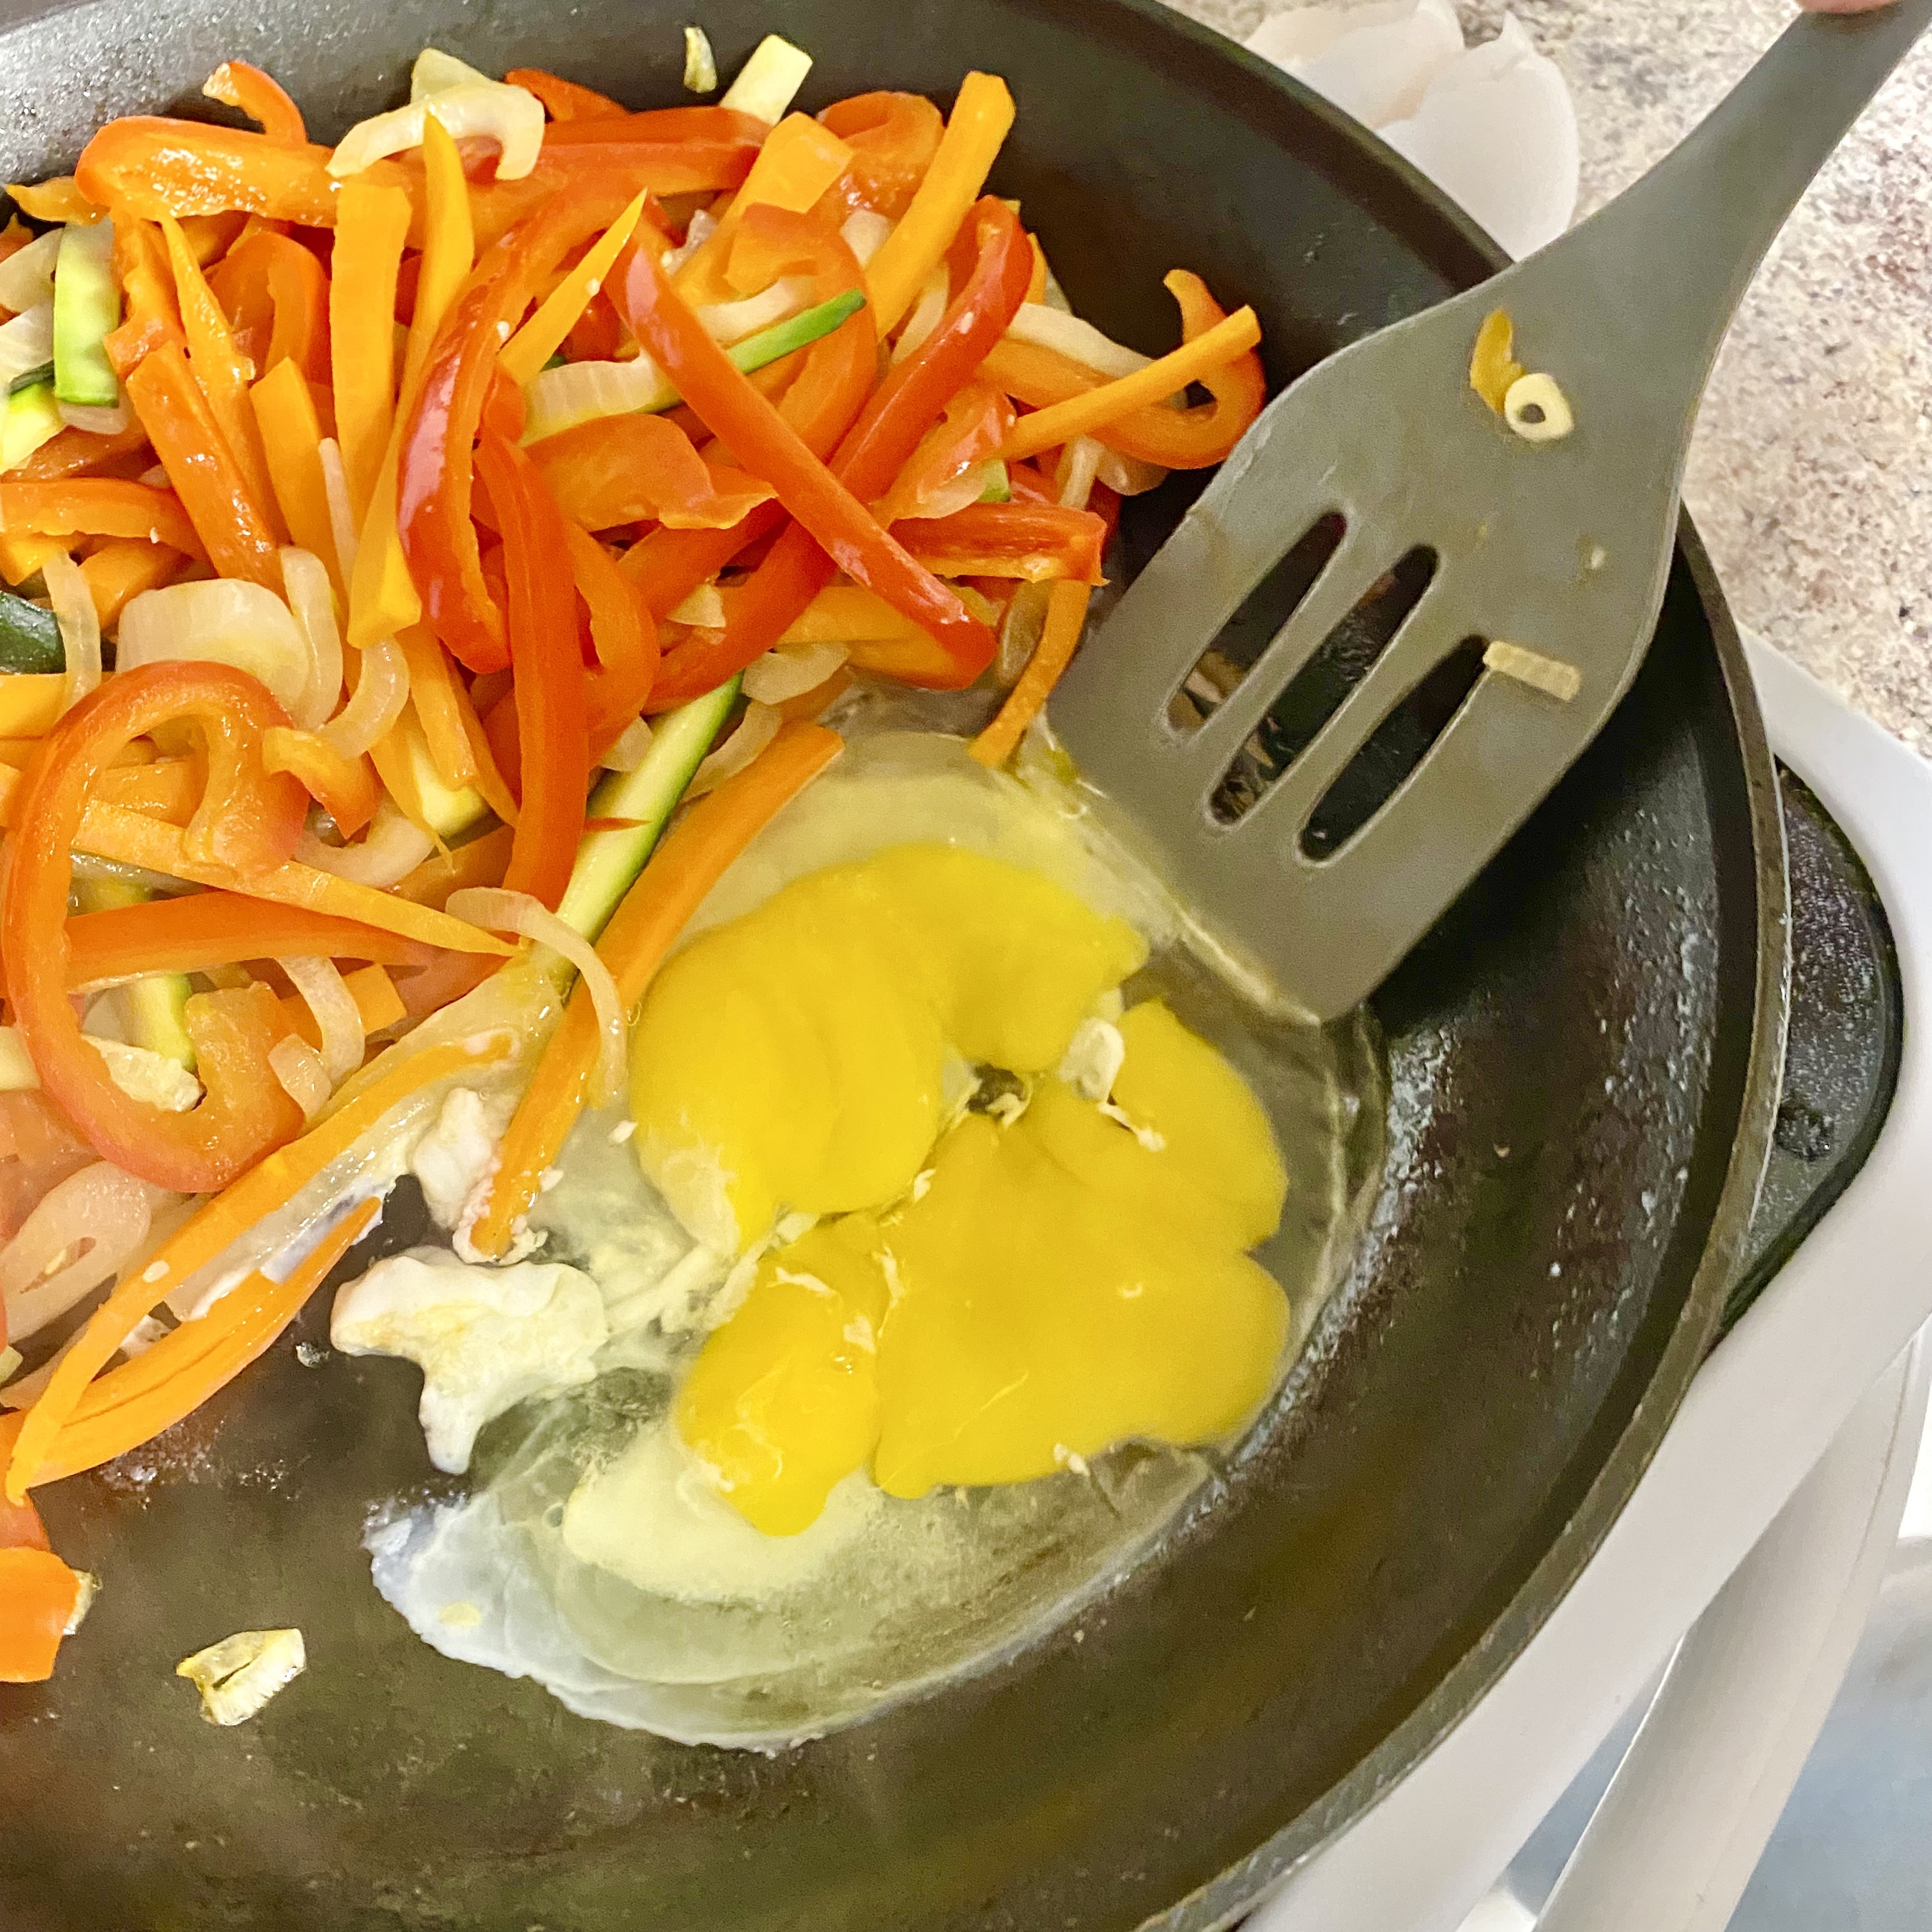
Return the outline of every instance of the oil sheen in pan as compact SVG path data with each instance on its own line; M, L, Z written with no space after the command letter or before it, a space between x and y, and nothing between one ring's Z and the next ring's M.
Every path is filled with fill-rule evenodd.
M1037 1482L895 1500L855 1475L838 1487L820 1521L799 1538L764 1538L698 1486L667 1435L671 1390L700 1339L673 1282L686 1241L603 1114L581 1121L534 1220L548 1226L548 1257L587 1266L610 1297L654 1296L652 1322L608 1345L595 1382L548 1402L526 1404L485 1433L468 1499L379 1519L368 1537L376 1586L422 1638L450 1657L538 1679L574 1712L680 1739L769 1749L836 1728L955 1673L984 1667L1083 1606L1131 1565L1152 1559L1190 1506L1210 1506L1216 1468L1282 1426L1291 1400L1282 1387L1242 1441L1212 1453L1130 1444ZM1382 1058L1366 1017L1322 1030L1284 1024L1255 1006L1192 945L1170 935L1126 990L1129 1002L1157 993L1238 1066L1268 1108L1292 1181L1281 1229L1260 1256L1291 1295L1294 1326L1282 1373L1347 1262L1381 1163ZM911 808L880 810L878 787L924 782L932 754L888 733L946 720L907 712L903 700L837 721L857 742L809 800L830 832L808 842L812 862L827 864L903 836ZM698 923L727 917L798 869L781 837L760 856L766 880L728 878ZM1099 874L1147 909L1149 878L1108 839ZM1157 915L1142 922L1174 935L1185 922ZM1076 806L1082 842L1102 837ZM1032 856L1052 871L1051 836Z

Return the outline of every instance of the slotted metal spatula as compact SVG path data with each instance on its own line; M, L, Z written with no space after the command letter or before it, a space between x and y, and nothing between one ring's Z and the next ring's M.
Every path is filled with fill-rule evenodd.
M1588 744L1634 677L1652 634L1672 555L1681 479L1694 412L1718 347L1758 261L1806 186L1932 16L1932 0L1904 0L1874 14L1801 16L1699 129L1648 175L1572 232L1474 290L1350 346L1307 373L1269 406L1185 518L1087 643L1050 704L1050 722L1088 775L1154 836L1192 902L1272 975L1289 1001L1327 1019L1364 999L1450 904ZM1567 700L1496 670L1484 670L1410 775L1353 834L1325 852L1309 831L1324 799L1408 694L1472 639L1508 641L1576 671L1576 690ZM1428 585L1371 667L1266 787L1230 785L1228 774L1268 736L1277 699L1350 614L1418 552ZM1468 374L1479 326L1498 308L1513 320L1516 361L1556 379L1574 419L1560 441L1526 441L1472 391ZM1292 549L1340 521L1340 545L1260 654L1224 652L1211 704L1190 701L1204 658ZM1230 656L1253 664L1226 690Z

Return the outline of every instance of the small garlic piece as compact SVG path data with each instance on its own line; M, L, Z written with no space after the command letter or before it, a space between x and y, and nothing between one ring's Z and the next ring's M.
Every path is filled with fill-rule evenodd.
M683 30L686 51L683 86L688 92L700 94L709 93L717 88L718 78L712 48L706 33L700 27L688 25Z
M1575 424L1570 404L1555 379L1545 373L1533 373L1521 376L1510 385L1504 400L1504 414L1510 429L1524 440L1534 443L1558 441L1570 434Z
M251 1718L306 1667L305 1645L298 1628L239 1631L182 1660L176 1673L194 1682L200 1694L204 1719L216 1725L233 1726Z
M1490 642L1484 649L1484 668L1529 686L1565 704L1574 699L1581 688L1582 674L1576 665L1500 639Z

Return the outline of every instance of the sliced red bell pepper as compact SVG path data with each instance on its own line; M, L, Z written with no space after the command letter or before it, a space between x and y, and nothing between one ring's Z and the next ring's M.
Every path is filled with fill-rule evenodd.
M988 460L999 448L1014 422L1012 408L1004 394L991 386L975 381L967 383L947 404L942 421L928 432L884 496L871 506L879 520L889 526L903 519L931 518L946 512L933 509L932 504Z
M623 116L628 112L620 104L597 92L542 70L520 68L509 70L505 76L506 83L524 88L542 102L553 122Z
M584 676L572 600L554 594L554 572L568 543L565 523L527 458L514 444L485 428L478 448L477 465L501 526L508 592L507 631L520 740L526 746L520 814L504 886L531 893L554 910L568 880L584 824L590 767L585 714Z
M879 90L833 103L817 116L821 124L848 143L853 151L853 160L837 190L848 207L864 207L896 220L902 217L938 147L944 122L938 108L922 95Z
M216 68L202 88L204 95L236 108L256 122L267 137L297 146L307 145L308 134L302 112L286 92L268 74L245 62L227 61Z
M503 619L484 580L472 512L472 450L496 370L496 356L526 309L568 253L607 226L633 196L621 180L600 174L584 176L571 194L554 196L527 224L488 252L438 334L402 436L398 481L397 522L403 553L430 625L454 656L472 672L501 669L509 662Z
M658 415L634 413L589 421L533 444L529 452L562 513L586 530L604 530L652 518L672 529L722 530L734 526L773 494L770 484L722 464L706 464L682 430Z
M832 466L840 482L855 498L871 498L884 491L946 405L971 379L992 344L1000 340L1023 298L1031 269L1031 251L1017 218L1003 202L986 196L972 211L979 253L972 276L925 344L890 374L839 445ZM775 644L830 578L836 561L800 522L786 530L748 583L722 634L692 640L667 653L651 700L654 711L682 704L742 670ZM968 649L935 631L921 609L893 604L934 637L940 648L919 681L942 688L970 684L991 659L992 633L974 618ZM836 562L860 581L866 580L840 556Z
M1104 581L1101 566L1108 529L1105 518L1093 512L1015 500L1001 504L976 504L943 518L901 522L894 532L926 566L949 578L978 576L1018 578L1030 581L1072 578L1093 586Z
M196 727L205 746L208 772L202 803L182 838L200 864L247 879L286 861L300 832L307 798L298 783L264 770L260 748L263 729L288 722L286 712L256 680L223 664L172 661L120 672L75 706L43 740L22 779L0 910L0 943L10 959L35 961L40 970L9 980L16 1022L45 1089L100 1154L159 1186L188 1193L217 1187L302 1129L302 1114L274 1079L266 1056L278 1034L274 994L264 986L190 999L186 1018L207 1095L188 1113L166 1114L122 1094L83 1036L66 991L65 916L72 874L71 850L90 794L115 755L134 740L167 724Z

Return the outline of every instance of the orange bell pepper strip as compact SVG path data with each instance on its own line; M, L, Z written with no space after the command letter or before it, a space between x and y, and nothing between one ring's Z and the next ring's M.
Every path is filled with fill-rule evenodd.
M1120 412L1118 386L1050 349L1008 338L997 344L986 361L982 375L1037 412L1022 420L1017 433L1022 447L1044 448L1073 434L1089 434L1124 454L1167 468L1202 468L1222 462L1255 418L1266 399L1265 376L1251 344L1258 338L1258 328L1224 313L1198 276L1176 269L1164 281L1181 309L1185 346L1125 380L1136 383L1144 402ZM1144 400L1149 389L1176 392L1172 373L1210 338L1225 345L1246 338L1246 345L1195 368L1187 377L1209 390L1210 402L1180 410ZM1114 396L1096 405L1096 399L1110 390ZM1156 369L1164 373L1144 382ZM1084 414L1069 413L1074 404Z
M250 391L250 400L274 496L295 544L319 556L327 568L338 596L346 596L346 586L340 579L320 452L322 432L310 383L292 357L275 364Z
M118 764L100 772L94 794L94 803L118 806L176 827L186 827L201 801L202 787L198 762L188 758L175 758L151 762ZM12 828L17 816L24 772L8 765L0 767L0 828ZM30 743L27 748L28 762L36 747Z
M472 672L501 669L509 662L503 619L484 579L472 512L472 450L504 340L566 255L609 224L634 193L621 178L593 172L546 202L525 228L488 251L445 322L425 364L420 390L405 416L398 477L397 523L403 554L428 621L454 656Z
M237 210L214 214L180 217L179 224L196 266L205 269L222 258L251 222L260 223L260 218Z
M183 561L180 554L167 546L137 538L109 539L83 559L80 567L92 597L98 620L104 632L110 634L128 599L143 591L164 585L172 580Z
M20 211L32 219L45 223L88 224L99 219L105 209L81 192L74 176L53 177L34 184L12 184L7 190Z
M969 684L992 660L998 645L992 633L948 588L917 565L899 544L879 526L851 488L814 455L775 408L747 381L670 286L652 251L636 250L614 298L634 334L709 427L746 467L772 484L785 508L836 565L933 634L953 667L959 685ZM873 485L868 478L861 488L883 488L892 471Z
M334 249L329 281L329 321L332 381L338 433L353 514L359 527L368 510L388 439L395 404L394 318L398 272L410 220L410 198L400 188L370 184L358 176L344 183L338 206Z
M659 196L737 189L748 175L769 130L755 118L718 106L678 108L554 122L546 127L539 170L567 193L572 177L586 167L614 173L626 182L626 200L641 188Z
M123 318L104 344L112 364L123 380L146 354L164 344L184 344L182 320L164 242L157 226L124 208L115 208L113 268L123 292Z
M609 97L542 70L520 68L509 70L505 76L506 83L525 88L540 100L553 122L624 117L628 110Z
M314 251L286 236L266 227L243 238L220 262L208 280L232 322L237 349L265 374L286 359L295 359L306 377L325 384L330 380L328 278Z
M838 735L814 724L788 723L753 762L695 802L664 839L608 922L598 942L597 952L616 980L620 1000L627 1012L635 1008L671 946L712 885L761 829L844 748ZM470 1233L480 1252L493 1257L503 1253L585 1105L598 1053L598 1024L589 994L578 986L509 1124L486 1205Z
M106 434L65 428L6 474L9 482L55 482L98 472L120 477L152 465L146 430L135 420L122 430Z
M501 522L508 594L507 624L520 739L524 748L520 808L506 887L530 892L554 910L568 879L583 829L590 771L583 664L572 605L553 593L551 575L567 544L565 524L530 461L514 446L486 427L478 447L478 466Z
M1091 591L1088 584L1069 578L1054 582L1049 592L1046 617L1040 639L1022 674L993 720L972 741L970 754L982 764L996 767L1011 756L1028 726L1039 713L1078 647L1084 628Z
M381 788L367 756L350 758L314 732L274 726L262 734L262 758L265 769L272 773L289 773L329 814L344 836L352 836L370 821L381 798Z
M653 518L673 530L723 530L735 525L775 494L770 483L722 464L706 464L682 430L656 414L634 413L598 418L532 444L528 452L564 514L587 530L606 530Z
M1092 586L1102 583L1102 556L1108 532L1106 520L1095 512L1016 500L1001 504L976 504L940 518L908 520L895 526L895 532L926 567L951 578L980 576L1034 581L1071 578Z
M248 386L255 376L254 364L238 349L221 305L196 262L179 224L165 216L160 223L174 275L191 371L248 492L245 507L278 543L283 538L270 481L248 398Z
M290 957L346 958L392 965L424 964L434 956L433 949L356 921L263 902L234 892L208 890L71 916L67 922L66 985L70 991L162 972L194 973L247 960Z
M868 303L876 334L882 340L908 310L930 272L943 260L976 200L1014 117L1014 103L1004 82L996 76L975 72L965 76L932 160L898 224L866 268Z
M173 492L120 478L77 477L51 482L0 482L0 528L49 534L145 538L172 547L203 562L210 560L180 500Z
M430 1046L401 1057L307 1133L270 1154L200 1210L164 1242L146 1268L122 1280L92 1316L57 1367L39 1400L26 1414L7 1462L4 1493L17 1503L39 1476L44 1461L98 1374L137 1324L190 1276L216 1257L268 1213L290 1200L394 1107L436 1081L485 1068L508 1055L513 1043L500 1033L481 1040Z
M848 208L868 208L896 221L904 216L938 149L944 124L937 106L921 94L878 90L829 105L818 117L820 123L847 143L852 157L842 190Z
M179 348L166 344L146 356L125 381L128 398L185 508L188 542L156 524L158 538L214 565L219 574L248 579L280 593L277 536L254 503L250 484Z
M332 149L316 145L294 146L262 134L154 116L130 116L108 122L89 141L76 166L76 181L88 200L153 220L165 213L178 218L238 210L307 226L334 227L340 182L327 172ZM356 178L363 182L400 182L403 171L379 164Z
M506 824L428 860L404 878L393 889L394 894L416 903L441 910L453 892L472 886L500 885L508 864L514 840L514 828Z
M26 226L16 214L10 217L4 230L0 230L0 262L6 260L35 238L35 232Z
M1024 295L1031 256L1017 218L1004 203L988 196L972 213L976 262L966 284L927 341L889 374L839 445L832 467L850 496L870 498L886 490L948 401L971 380L988 346L1003 334ZM749 579L722 634L697 635L666 653L650 702L654 711L686 701L743 668L777 642L839 566L934 639L934 650L921 655L924 682L955 688L970 682L991 660L992 632L946 591L964 622L950 638L929 622L926 610L887 593L883 581L870 581L843 556L827 550L801 520L783 532ZM868 512L861 511L868 529L879 532ZM729 440L742 458L745 447L735 436ZM915 564L928 584L938 582Z
M44 1682L52 1677L56 1656L79 1598L79 1575L50 1550L28 1544L0 1548L0 1682L20 1684Z
M268 138L298 146L308 144L305 123L299 109L282 88L268 74L245 62L228 61L216 68L201 89L205 96L236 108L257 122Z

